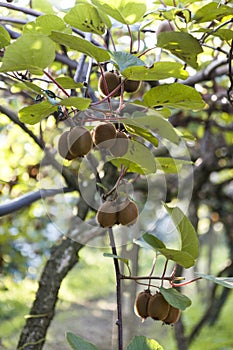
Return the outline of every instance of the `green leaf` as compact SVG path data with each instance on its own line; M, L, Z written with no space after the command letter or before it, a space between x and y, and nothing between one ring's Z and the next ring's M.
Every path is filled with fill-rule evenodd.
M195 263L195 261L192 256L188 253L180 250L166 248L164 249L158 249L161 254L165 256L168 260L171 260L184 267L184 268L188 268L192 267Z
M135 56L135 55L125 52L117 51L119 52L111 52L112 61L114 62L117 67L121 72L125 70L127 67L134 66L144 66L144 62Z
M69 344L73 350L99 350L99 348L98 348L93 344L80 337L75 335L71 332L67 332L66 334L66 338Z
M10 44L10 39L11 39L9 34L7 30L1 25L0 26L0 49L1 49Z
M129 79L134 80L145 80L150 81L166 79L172 77L180 79L187 79L189 75L187 71L184 68L183 64L175 62L155 62L152 67L143 67L137 66L129 67L123 70L122 74Z
M231 7L214 2L210 2L210 3L198 9L193 19L195 21L198 23L208 22L213 20L217 20L219 21L224 17L229 15L233 16L233 8Z
M42 94L43 92L43 91L40 87L33 83L26 81L19 83L22 84L22 85L24 89L26 85L26 88L32 91L37 94Z
M25 34L10 45L6 49L2 62L3 62L1 67L0 72L16 71L29 70L33 74L41 74L43 69L44 69L54 61L55 57L55 45L51 39L46 36L42 35Z
M99 13L95 6L92 5L86 2L84 3L81 2L75 6L65 15L64 20L71 25L85 32L90 32L102 35L105 31L106 27L102 17Z
M135 336L128 346L126 350L163 350L163 348L158 342L153 339L148 338L144 336Z
M127 168L129 172L137 172L137 173L145 175L146 174L155 173L156 171L155 161L153 156L150 150L145 146L139 142L130 139L129 146L127 153L122 157L115 158L111 156L107 156L107 160L109 161L116 166L119 167L123 165Z
M73 97L66 98L62 100L59 104L65 106L70 107L72 106L80 110L84 110L88 108L91 102L91 99L79 97Z
M98 9L99 8L105 13L106 13L118 21L125 24L132 24L138 22L142 17L146 11L146 4L144 0L92 0L92 3L96 5Z
M174 108L187 109L196 110L201 109L205 106L205 102L203 100L201 96L194 88L178 83L171 84L166 84L154 87L145 93L143 104L149 107L168 106Z
M217 277L210 275L208 275L200 273L195 273L197 276L203 278L220 285L224 287L233 289L233 277Z
M53 31L51 35L51 39L60 44L68 47L71 49L76 50L83 53L96 59L97 62L101 62L106 61L110 59L110 54L105 50L94 45L88 41L86 40L73 35L66 34L59 32Z
M134 125L146 129L150 130L157 134L162 138L164 138L176 144L178 144L180 139L178 135L173 127L169 121L165 119L160 114L155 112L156 111L148 111L149 115L145 115L145 112L142 117L142 113L137 113L137 112L132 115L133 119L126 119L126 122L123 118L122 122L125 123L130 126L134 127Z
M56 30L61 32L72 33L71 27L67 27L63 20L59 17L55 15L54 15L49 14L38 17L35 21L29 22L23 27L23 34L37 34L50 35L53 30Z
M21 122L33 125L39 122L57 110L57 106L55 106L51 105L48 101L43 101L43 102L22 108L19 112L19 118Z
M131 120L124 119L123 122L127 131L138 136L142 137L146 140L147 140L156 147L158 146L158 140L148 129L141 126L135 122L134 122Z
M165 248L166 248L165 244L155 236L151 234L145 233L142 237L146 243L150 245L153 249L158 250Z
M183 166L191 166L193 163L191 161L181 160L183 159L178 159L167 157L156 157L156 162L157 168L158 170L162 170L165 173L169 173L173 174L178 173L180 172Z
M54 14L53 7L49 1L47 0L32 0L32 8L41 12L48 14Z
M81 83L76 83L71 77L65 76L67 77L59 77L55 79L57 83L61 85L64 89L73 89L82 88L83 86L83 84Z
M160 290L161 293L169 304L176 308L178 308L182 310L183 311L188 307L190 306L192 302L191 301L188 297L182 294L175 289L173 288L169 288L167 289L163 287L161 287Z
M170 52L178 57L190 65L191 67L196 68L198 67L197 62L197 55L203 51L201 46L198 40L191 35L185 32L161 32L157 37L157 46L170 51Z
M197 234L193 226L190 221L187 217L181 210L181 209L177 207L171 208L164 204L164 206L168 213L171 217L177 229L181 236L181 251L190 254L191 257L195 260L198 256L198 239Z

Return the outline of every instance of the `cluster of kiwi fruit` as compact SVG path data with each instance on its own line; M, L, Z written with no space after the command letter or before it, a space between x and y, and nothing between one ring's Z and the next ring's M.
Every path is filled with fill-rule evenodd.
M149 289L141 292L137 295L135 302L134 309L137 316L142 318L143 322L148 316L155 320L159 320L166 324L171 325L175 323L179 320L181 312L179 308L174 307L168 303L160 292L155 293L157 294L152 295Z
M134 224L137 220L139 214L138 213L138 208L136 204L134 202L127 198L122 201L116 200L108 200L103 203L98 210L97 215L97 220L101 227L108 228L114 226L115 224L120 225L118 224L129 226Z
M121 78L118 74L112 71L106 71L99 79L98 85L98 89L99 91L101 96L105 97L107 96L114 91L114 92L111 96L111 97L115 97L120 96L121 92L121 87L122 83ZM123 83L124 88L124 92L125 91L129 93L133 93L137 92L141 84L141 82L137 80L135 80L125 79Z
M121 157L127 152L129 143L128 137L126 133L122 131L116 130L115 125L109 122L104 122L97 125L91 132L86 128L82 126L77 126L73 127L70 131L65 131L60 137L58 143L58 151L60 155L64 158L68 160L72 160L78 157L82 157L88 154L94 144L98 149L108 149L113 156L117 157Z

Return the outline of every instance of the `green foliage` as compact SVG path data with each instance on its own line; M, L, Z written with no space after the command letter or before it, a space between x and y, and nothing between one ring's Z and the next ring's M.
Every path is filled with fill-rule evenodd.
M198 40L189 33L181 32L163 32L158 35L157 42L157 46L170 51L171 53L175 55L194 68L197 68L197 55L203 51L201 46Z
M47 101L45 101L38 104L36 104L22 108L19 112L19 117L22 122L29 124L36 124L57 110L57 107L52 105Z
M0 68L0 72L19 71L25 70L29 70L33 74L42 74L42 70L52 63L55 57L55 45L51 39L44 35L25 34L10 45L6 49L2 62L2 66Z
M90 32L95 33L100 35L104 34L107 24L107 27L111 27L111 22L106 15L104 15L102 11L100 14L96 7L86 2L82 3L82 2L75 6L65 15L64 20L71 25L85 32Z
M71 332L67 332L66 337L69 344L73 350L98 350L98 348L93 344L87 341L80 337L75 335Z
M126 77L132 80L148 80L146 81L161 80L166 79L172 77L180 79L187 79L188 77L188 72L184 70L183 65L183 64L175 62L156 62L150 67L141 67L140 65L136 66L136 65L131 67L131 66L122 70L122 74Z
M67 26L63 20L62 19L55 15L51 15L47 14L49 15L44 15L37 18L35 21L29 22L23 27L23 34L31 34L36 35L40 34L49 36L53 30L54 30L67 33L67 34L71 34L72 32L71 28Z
M153 339L150 339L143 336L135 336L128 346L127 349L128 350L163 350L163 348L158 342Z
M161 293L169 304L176 308L180 309L183 311L188 307L190 306L192 302L191 301L189 298L175 289L173 288L168 288L160 287L160 291Z
M125 24L132 24L137 22L142 19L142 17L144 14L146 10L146 6L145 1L141 0L92 0L93 5L94 4L104 12L118 21Z
M1 49L10 44L10 36L7 30L1 25L0 26L0 49Z
M107 156L107 159L111 161L113 165L114 165L120 168L122 164L123 165L124 165L128 172L135 172L143 175L153 173L156 171L156 164L154 159L153 156L148 148L139 142L131 140L129 144L129 147L127 153L122 157L115 158L111 156Z
M118 51L116 52L111 52L111 57L113 62L120 71L121 72L124 74L123 71L127 69L128 67L132 67L133 71L137 66L144 66L144 62L138 58L134 55L130 54L131 53Z
M203 108L205 104L201 96L194 88L178 83L173 83L171 84L166 84L154 87L145 93L143 102L145 106L152 107L156 107L167 106L173 108L190 109L197 110Z
M197 276L210 281L220 285L227 288L233 288L233 277L218 277L210 275L208 275L201 273L196 273Z
M84 39L77 37L73 35L63 33L55 31L52 31L51 38L51 39L59 44L64 45L70 48L71 49L84 53L96 59L97 62L102 62L108 60L110 57L109 53L105 50L101 48L97 47L88 41Z
M186 268L193 266L198 255L198 239L195 231L192 225L189 220L182 212L178 207L174 208L169 208L166 204L165 206L166 210L171 217L174 223L176 228L180 234L181 240L181 250L171 249L167 248L163 242L156 237L152 235L147 233L143 235L143 239L154 249L157 250L169 260L172 260Z
M233 11L232 7L216 3L217 2L209 2L211 3L205 5L199 9L197 11L193 19L198 23L208 22L214 20L222 21L221 20L222 18L229 15L233 16Z

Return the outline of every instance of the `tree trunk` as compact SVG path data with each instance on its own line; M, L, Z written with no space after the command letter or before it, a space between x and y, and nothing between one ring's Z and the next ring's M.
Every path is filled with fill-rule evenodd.
M54 246L51 250L51 255L44 268L39 283L39 287L36 294L36 297L30 312L30 316L27 318L26 323L21 333L17 348L17 349L30 350L39 350L43 348L48 327L49 327L50 323L54 316L56 303L58 298L58 293L62 280L78 261L78 253L82 246L82 245L68 238L64 238L59 244Z

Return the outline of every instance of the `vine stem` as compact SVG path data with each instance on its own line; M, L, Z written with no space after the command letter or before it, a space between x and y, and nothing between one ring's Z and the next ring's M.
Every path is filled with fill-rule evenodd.
M45 70L43 70L43 73L50 79L51 79L52 82L57 85L58 88L68 97L70 97L69 92L68 94L66 90L64 90L64 89L49 73Z
M123 350L123 332L122 311L121 290L121 275L120 271L119 262L117 258L113 258L115 271L116 283L116 288L117 308L117 319L116 324L118 327L118 350ZM117 255L117 249L116 251L115 241L112 228L109 228L108 233L109 231L109 236L111 249L113 255Z

